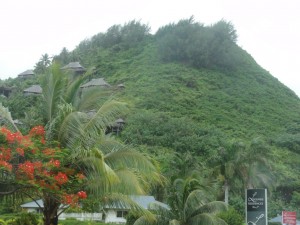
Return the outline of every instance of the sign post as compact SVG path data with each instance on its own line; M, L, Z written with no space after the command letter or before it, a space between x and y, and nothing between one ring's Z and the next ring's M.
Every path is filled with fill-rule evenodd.
M296 216L296 212L282 211L282 224L291 225L295 225L297 224L296 219L297 221Z
M249 225L266 225L268 224L267 215L267 189L247 189L246 192L246 224Z

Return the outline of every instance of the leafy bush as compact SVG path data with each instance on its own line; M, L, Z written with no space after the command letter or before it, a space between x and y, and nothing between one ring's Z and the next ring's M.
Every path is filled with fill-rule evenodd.
M4 220L0 219L0 225L7 225L7 224Z
M38 225L40 224L38 219L38 215L31 213L24 213L20 214L20 217L15 220L14 224L17 225Z
M231 208L228 209L230 210L220 213L218 216L222 219L229 225L239 225L243 224L244 220L244 219L235 209Z

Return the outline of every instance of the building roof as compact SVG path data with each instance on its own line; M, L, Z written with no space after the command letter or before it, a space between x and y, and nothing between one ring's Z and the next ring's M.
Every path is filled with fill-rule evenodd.
M43 207L43 202L40 198L40 200L36 200L36 202L34 201L26 203L21 205L22 208L39 208L38 204L39 205L42 207Z
M169 209L169 206L161 202L154 200L156 199L152 196L136 195L132 196L129 197L140 206L145 209L155 209L157 206ZM115 201L115 203L105 206L106 209L130 209L130 206L127 205L121 202L117 203Z
M40 85L32 85L32 86L28 88L23 91L24 93L28 93L41 94L42 93L42 89Z
M13 123L17 125L22 125L23 124L20 120L16 119L12 121L14 122Z
M82 65L81 66L79 62L70 62L70 63L66 65L61 68L61 69L65 70L63 69L71 69L75 71L80 72L86 71L86 70Z
M120 118L116 120L115 123L120 124L121 122L121 124L126 122L121 118Z
M18 75L18 77L24 77L29 76L33 76L34 74L33 70L27 70L23 72Z
M96 86L110 86L103 78L99 78L97 79L93 79L90 81L80 86L80 88L86 88Z

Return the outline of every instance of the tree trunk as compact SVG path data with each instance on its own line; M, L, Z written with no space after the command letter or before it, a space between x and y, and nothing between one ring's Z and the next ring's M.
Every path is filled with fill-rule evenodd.
M58 209L60 205L60 204L54 197L50 196L46 196L43 200L44 206L43 213L43 217L44 225L58 225Z
M225 178L224 187L223 185L224 191L224 201L228 206L229 202L229 186L227 181Z

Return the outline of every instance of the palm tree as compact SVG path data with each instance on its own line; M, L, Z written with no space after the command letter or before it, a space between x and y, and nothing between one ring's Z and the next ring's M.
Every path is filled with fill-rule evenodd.
M42 55L40 59L36 64L35 67L35 73L38 74L44 74L49 66L50 66L51 62L49 55L46 53Z
M221 219L217 217L217 213L228 209L224 202L216 201L212 201L212 195L203 189L201 183L197 179L191 178L185 179L187 180L179 179L175 180L172 187L173 188L171 192L172 198L170 202L170 209L165 209L167 208L157 206L155 211L156 215L156 220L154 221L148 220L143 216L138 219L134 224L135 225L166 224L179 225L201 225L228 224Z
M229 201L229 191L231 187L235 186L235 189L243 192L244 188L253 188L258 186L263 187L272 187L274 183L272 180L272 175L270 167L271 158L270 157L270 151L263 142L263 141L258 138L254 138L248 146L242 142L238 141L234 141L226 148L219 148L219 155L220 159L219 164L217 167L220 171L220 174L223 180L224 200L227 205Z

